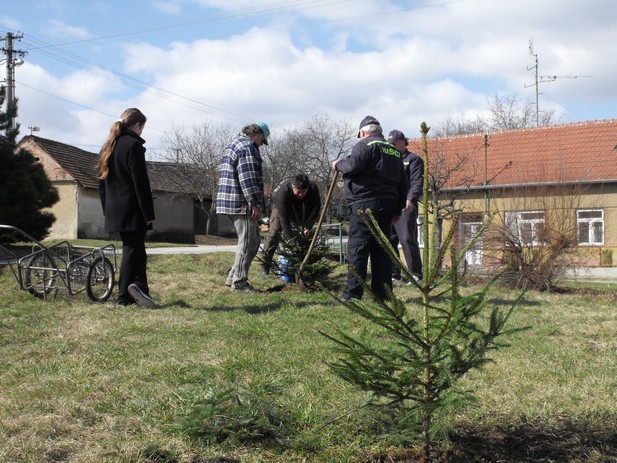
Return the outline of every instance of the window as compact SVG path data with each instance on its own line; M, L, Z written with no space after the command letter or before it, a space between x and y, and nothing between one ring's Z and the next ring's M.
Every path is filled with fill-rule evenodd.
M545 215L544 211L518 211L514 212L506 212L506 224L513 236L521 242L521 243L534 245L539 244L539 237L545 222Z
M461 214L459 221L459 235L463 246L466 246L480 231L483 225L483 213L467 213L465 214ZM466 252L465 259L468 265L477 266L482 265L482 255L483 241L481 236L479 236Z
M596 209L592 210L577 210L577 236L579 245L602 245L604 242L604 211L601 209Z

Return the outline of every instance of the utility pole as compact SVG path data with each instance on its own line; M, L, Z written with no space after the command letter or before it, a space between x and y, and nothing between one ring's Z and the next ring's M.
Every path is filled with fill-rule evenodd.
M15 106L15 77L14 73L15 67L20 66L23 62L22 58L28 53L21 50L15 50L13 47L13 40L19 40L23 38L23 34L14 35L9 32L4 38L6 46L0 49L7 58L3 58L6 62L6 78L5 82L7 83L7 109ZM11 122L11 128L15 128L15 118L13 118Z
M530 55L534 56L535 60L535 65L531 67L527 67L527 71L532 70L530 69L535 69L535 84L524 84L525 88L527 88L531 86L535 86L535 98L536 104L535 102L536 112L536 125L539 126L539 94L538 87L539 83L538 76L538 55L533 53L533 41L529 40L529 51Z
M535 60L535 65L526 69L529 70L535 69L535 80L533 84L525 84L524 87L527 88L533 86L535 87L535 91L536 121L536 126L539 126L539 115L540 111L539 106L539 83L552 82L558 79L576 79L580 77L590 77L592 76L570 75L561 76L553 75L545 76L539 75L538 55L534 53L533 46L533 42L531 39L529 42L529 51L530 55L534 56Z

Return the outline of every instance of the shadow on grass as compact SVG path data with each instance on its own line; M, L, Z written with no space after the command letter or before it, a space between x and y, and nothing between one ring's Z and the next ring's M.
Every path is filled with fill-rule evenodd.
M158 304L155 309L162 309L176 307L187 308L191 308L191 305L183 300L174 300L176 301L171 301L164 304Z
M450 434L451 444L449 449L436 452L436 462L453 463L457 462L480 463L494 462L513 463L583 462L594 463L617 463L617 431L614 425L617 416L605 417L606 426L601 428L582 421L575 421L564 417L556 424L548 425L539 421L501 427L485 427L479 426L469 429L456 430Z
M254 314L271 313L279 310L283 304L281 300L268 303L263 303L266 301L260 300L257 301L245 299L234 304L227 303L223 306L198 306L190 304L183 300L176 300L161 304L150 310L154 310L174 308L178 307L191 309L208 312L224 312L243 311L249 314ZM297 309L310 306L314 306L315 302L308 302L297 301L292 304ZM247 293L247 296L253 296L257 294L266 294L273 291L262 291L255 293Z
M497 298L491 298L487 300L489 305L510 307L513 303L513 300ZM533 307L540 306L541 302L537 301L533 301L523 297L517 304L517 306L526 307Z
M283 302L274 302L266 304L262 303L248 304L245 302L240 302L235 306L230 305L198 308L196 307L197 310L201 310L213 312L243 311L249 314L254 314L271 313L280 310ZM298 302L293 304L294 307L299 309L306 306L312 306L315 304L311 302Z
M548 425L539 421L501 427L479 426L463 429L456 429L449 433L450 444L448 448L437 445L432 450L432 462L437 463L607 463L617 463L617 431L609 423L614 423L616 416L605 418L606 426L601 427L582 421L576 421L564 418L556 424ZM358 460L368 463L420 463L419 448L391 448L377 451L373 449L361 453ZM242 463L233 457L208 458L196 455L190 463ZM258 443L253 441L251 447Z
M181 307L182 308L191 308L195 310L210 312L221 312L244 311L250 314L255 314L273 312L280 309L281 303L279 302L268 304L264 304L252 305L240 302L238 305L230 305L228 304L223 307L219 306L207 306L202 307L194 306L182 300L176 300L163 304L157 305L155 309L151 310Z

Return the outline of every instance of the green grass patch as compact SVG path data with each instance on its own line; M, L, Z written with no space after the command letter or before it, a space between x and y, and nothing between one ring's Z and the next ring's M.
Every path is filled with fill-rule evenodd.
M0 272L0 461L143 462L311 462L416 461L415 442L419 436L405 436L388 425L388 418L361 407L368 397L329 373L323 362L333 358L332 344L317 331L338 328L355 333L371 333L373 329L325 292L302 292L274 277L257 279L258 264L252 269L251 282L263 292L252 294L231 292L223 283L234 256L228 253L198 255L154 256L149 259L150 283L157 310L90 303L85 295L70 297L60 293L54 300L41 301L20 290L10 270ZM493 455L477 461L571 461L606 462L617 459L617 438L614 425L617 418L617 322L614 291L589 289L556 294L528 293L511 323L531 328L504 339L512 346L495 352L492 364L467 376L461 386L474 392L477 402L459 407L447 417L450 446L436 449L437 461L473 461L469 455ZM337 295L345 280L344 269L339 267L327 285ZM517 294L498 288L491 297L492 304L504 304ZM413 288L397 287L395 292L412 304L417 295Z

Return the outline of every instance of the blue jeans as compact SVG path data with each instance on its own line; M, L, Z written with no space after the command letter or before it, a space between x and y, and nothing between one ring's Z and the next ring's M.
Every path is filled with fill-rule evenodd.
M281 229L282 229L279 217L278 208L273 207L271 211L269 222L269 230L267 239L264 247L264 251L262 267L263 271L269 272L271 267L273 258L281 239Z
M238 245L233 266L228 275L226 283L232 287L241 287L247 284L250 265L256 256L259 249L260 241L260 233L258 221L252 219L247 213L243 215L231 215L229 216L233 223L238 236Z

